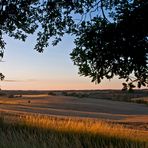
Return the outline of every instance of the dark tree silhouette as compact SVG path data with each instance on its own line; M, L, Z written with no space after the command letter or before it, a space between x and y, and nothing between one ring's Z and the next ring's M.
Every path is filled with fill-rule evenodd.
M137 81L138 87L145 86L148 84L148 65L147 61L148 47L148 23L147 19L148 13L148 0L42 0L20 0L22 1L14 0L0 0L0 47L1 49L0 56L3 57L3 51L5 47L5 43L2 37L7 34L8 36L25 41L28 34L33 34L37 30L37 43L35 46L35 50L43 53L44 48L48 46L48 40L52 38L53 40L52 44L55 45L62 40L63 35L67 33L76 37L74 42L76 46L71 53L71 57L74 62L79 68L79 74L86 76L91 77L93 82L100 83L103 78L111 79L115 76L119 76L127 81L128 85L133 87L133 83Z

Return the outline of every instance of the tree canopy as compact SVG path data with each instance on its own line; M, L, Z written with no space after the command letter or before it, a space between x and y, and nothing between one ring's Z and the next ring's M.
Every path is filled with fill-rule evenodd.
M39 52L43 52L44 48L48 46L49 39L52 39L52 45L56 46L58 42L61 41L64 34L75 35L75 47L71 54L71 59L73 60L74 64L78 66L80 75L91 77L93 82L100 83L103 78L111 79L115 76L125 79L129 83L137 82L138 86L139 87L148 85L148 65L147 61L148 51L148 23L147 19L148 13L148 0L20 0L22 1L14 0L0 0L0 57L3 57L6 42L3 39L4 35L7 35L23 41L26 39L29 34L37 33L37 42L34 48ZM0 73L1 79L5 78L2 73Z

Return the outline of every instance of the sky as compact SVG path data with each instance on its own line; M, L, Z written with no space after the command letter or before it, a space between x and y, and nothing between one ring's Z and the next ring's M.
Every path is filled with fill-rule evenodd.
M78 67L74 66L69 54L70 54L72 50L75 46L73 42L73 37L68 35L64 37L62 41L58 45L54 47L51 45L45 49L43 53L38 53L34 48L36 41L36 35L31 35L33 36L29 36L25 42L19 41L9 37L4 38L6 42L6 47L3 60L5 62L0 62L0 67L1 71L5 76L5 80L0 82L1 89L6 90L4 89L11 90L74 90L83 89L81 90L88 89L122 89L122 81L116 78L112 80L104 80L99 84L92 83L90 78L85 77L78 74Z

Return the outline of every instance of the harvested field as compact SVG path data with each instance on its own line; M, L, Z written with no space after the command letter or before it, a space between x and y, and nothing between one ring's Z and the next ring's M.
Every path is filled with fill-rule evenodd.
M46 93L40 94L32 94L30 93L19 96L19 95L15 96L12 98L10 98L6 96L1 96L0 99L0 110L8 112L31 113L44 114L49 115L77 117L94 118L110 120L126 122L138 122L148 123L148 109L147 105L143 104L139 104L130 102L112 101L112 100L92 98L90 96L81 98L80 97L64 96L60 95L62 94L56 92L56 95L48 95L47 92Z

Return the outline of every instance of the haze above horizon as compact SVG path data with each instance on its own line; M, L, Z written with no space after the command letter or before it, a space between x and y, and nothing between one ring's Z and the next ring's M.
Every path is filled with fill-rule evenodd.
M74 48L73 37L69 36L64 36L63 41L58 44L58 45L54 47L51 44L43 53L39 53L33 49L35 44L35 39L36 39L35 35L27 37L26 42L19 41L9 37L5 37L6 44L5 54L3 60L6 62L1 62L1 71L5 76L5 80L0 83L2 89L13 90L70 90L75 89L73 90L84 89L122 89L122 81L117 78L110 81L109 80L105 80L98 84L91 83L91 79L78 74L78 67L74 66L69 54L72 50Z

